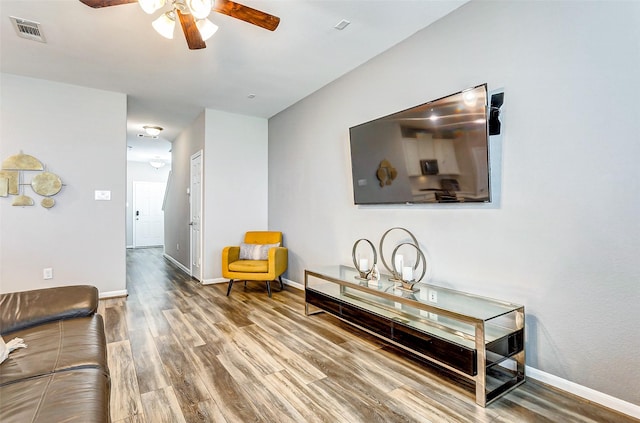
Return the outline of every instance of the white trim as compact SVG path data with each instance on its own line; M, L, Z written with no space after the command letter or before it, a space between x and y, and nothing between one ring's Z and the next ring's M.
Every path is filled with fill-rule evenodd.
M175 265L181 270L188 275L191 276L190 271L188 268L169 255L165 253L163 253L163 257L170 261L171 262Z
M228 283L229 281L229 279L223 278L215 278L211 279L205 279L200 283L203 285L217 284L224 283Z
M291 286L295 288L300 290L304 290L304 284L299 283L285 278L283 278L283 283L286 285Z
M133 249L135 248L134 245L128 245L127 244L126 249Z
M128 292L125 288L125 290L113 291L103 292L99 293L99 299L104 299L120 297L124 297L128 296Z
M640 418L640 406L631 403L592 389L564 379L559 377L525 365L526 376L561 390L616 411L635 418Z
M203 226L204 192L204 164L203 151L202 149L190 156L189 169L189 219L190 223L189 230L190 266L188 274L192 277L194 277L199 280L203 280L203 270L204 266L203 259ZM193 163L195 159L199 159L200 163L199 184L199 211L198 209L199 221L198 223L199 227L198 233L199 235L197 240L199 253L198 268L199 272L198 276L193 274L194 255L193 246L194 242L193 237L193 203L192 199L193 193Z

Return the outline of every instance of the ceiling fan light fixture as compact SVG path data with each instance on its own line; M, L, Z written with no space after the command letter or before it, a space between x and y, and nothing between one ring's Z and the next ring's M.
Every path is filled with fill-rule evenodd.
M142 127L148 135L153 137L157 137L163 129L163 128L159 126L146 125Z
M218 29L218 26L214 24L208 19L202 19L196 21L196 25L204 42L206 41L214 35Z
M153 28L162 36L168 39L173 39L173 36L175 28L175 19L173 15L172 17L173 12L168 12L161 15L161 16L152 22Z
M213 5L213 0L187 0L187 5L195 19L204 19L208 17L211 12Z
M138 0L138 3L145 13L150 14L154 13L156 11L165 5L165 0Z

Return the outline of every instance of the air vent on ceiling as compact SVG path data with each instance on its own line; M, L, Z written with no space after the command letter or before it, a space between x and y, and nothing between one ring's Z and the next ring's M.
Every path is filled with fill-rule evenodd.
M13 17L13 16L9 18L12 22L18 36L28 39L45 43L46 41L44 35L38 22L29 21L21 18Z

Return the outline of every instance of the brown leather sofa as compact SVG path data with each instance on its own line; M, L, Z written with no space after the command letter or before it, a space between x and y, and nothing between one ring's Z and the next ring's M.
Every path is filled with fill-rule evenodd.
M94 286L82 285L0 294L0 334L6 342L16 337L23 339L27 347L14 350L0 366L0 423L48 422L109 422L110 378L107 360L106 341L102 317L96 313L98 304L98 291Z

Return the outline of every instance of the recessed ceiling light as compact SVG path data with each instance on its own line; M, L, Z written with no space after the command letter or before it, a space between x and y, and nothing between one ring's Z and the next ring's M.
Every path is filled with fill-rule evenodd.
M346 28L351 22L347 20L343 19L334 26L334 28L341 31L342 30Z

